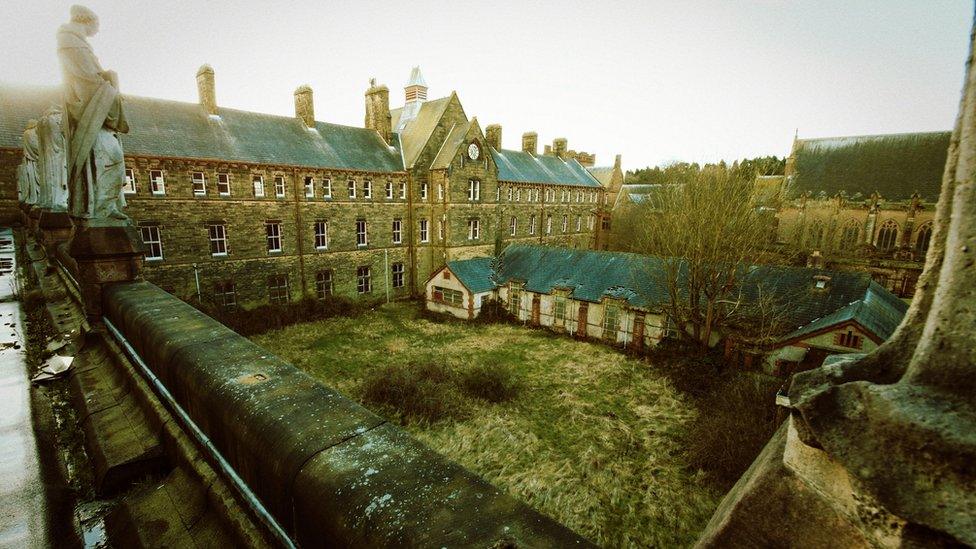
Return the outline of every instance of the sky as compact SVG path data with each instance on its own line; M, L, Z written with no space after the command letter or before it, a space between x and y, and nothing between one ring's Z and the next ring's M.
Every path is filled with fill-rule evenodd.
M622 154L625 170L681 160L703 162L767 155L788 156L795 131L802 138L951 129L958 107L973 8L971 0L644 1L427 1L187 1L89 0L85 4L100 16L101 32L90 40L103 66L118 73L123 93L197 102L195 72L204 62L213 65L219 106L293 116L293 90L305 83L314 89L316 119L362 127L364 115L364 93L372 76L391 89L391 108L403 106L403 87L414 64L422 67L431 99L457 92L467 115L482 125L502 124L504 148L520 149L522 132L537 131L541 145L564 136L572 149L596 153L598 165L612 164L614 154ZM57 85L60 81L54 38L57 27L68 20L69 1L5 0L0 27L0 82Z

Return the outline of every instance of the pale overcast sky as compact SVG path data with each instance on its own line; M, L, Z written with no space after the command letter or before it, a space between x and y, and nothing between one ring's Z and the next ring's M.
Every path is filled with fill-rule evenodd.
M185 1L91 0L85 3L101 16L101 32L91 41L104 67L118 71L124 93L196 102L195 72L203 62L215 68L218 103L225 107L293 115L292 90L305 82L313 87L318 120L362 126L364 113L363 93L371 76L391 87L391 108L403 105L403 87L413 65L421 65L432 99L457 91L468 116L503 125L503 147L519 149L523 131L538 131L541 145L564 135L572 148L596 153L598 164L607 164L620 152L627 170L677 159L704 161L788 153L795 129L804 137L940 130L951 129L958 105L972 13L970 0L649 1L427 1ZM5 0L0 27L0 81L54 85L60 81L54 42L56 27L67 20L69 1Z

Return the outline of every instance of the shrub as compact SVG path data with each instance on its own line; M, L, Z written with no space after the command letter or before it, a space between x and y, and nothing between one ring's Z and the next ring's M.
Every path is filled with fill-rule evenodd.
M509 323L516 322L515 318L500 300L490 298L486 298L482 301L482 305L478 315L473 321L480 323Z
M516 397L520 388L519 384L513 375L510 367L504 365L488 363L489 364L480 364L466 369L461 372L460 379L461 386L468 395L495 403L507 401Z
M355 316L362 313L364 309L363 305L343 297L333 296L328 299L320 300L309 298L282 304L267 304L248 309L228 311L213 303L190 300L190 304L243 336L255 335L294 324L341 316Z
M458 392L454 374L446 367L440 364L427 363L423 364L393 364L371 370L360 387L363 403L396 412L406 422L414 421L428 424L444 419L460 419L466 415L467 407L462 396Z

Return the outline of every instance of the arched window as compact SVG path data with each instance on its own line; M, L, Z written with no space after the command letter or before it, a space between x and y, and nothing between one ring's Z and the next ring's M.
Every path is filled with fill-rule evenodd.
M823 221L819 219L815 219L811 225L807 235L807 247L813 249L818 249L822 247L824 234L824 226Z
M841 233L841 237L840 246L842 250L849 251L854 251L856 248L859 241L860 233L860 225L858 221L854 219L850 219L845 225Z
M933 228L932 222L928 222L920 226L916 237L915 248L918 255L923 258L926 254L929 247Z
M883 223L877 237L876 245L879 250L888 251L893 250L896 244L899 230L898 225L895 221L889 219Z

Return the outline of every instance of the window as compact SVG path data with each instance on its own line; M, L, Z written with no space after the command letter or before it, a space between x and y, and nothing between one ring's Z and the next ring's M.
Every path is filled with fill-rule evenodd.
M304 194L306 198L313 198L315 194L314 191L314 178L307 175L304 179Z
M610 230L611 225L611 221L609 216L603 216L605 217L601 217L601 224L602 230Z
M419 239L421 243L425 243L429 241L428 220L426 219L419 219Z
M517 318L519 318L520 314L521 304L521 290L514 288L510 288L509 294L509 312Z
M136 183L133 169L125 169L125 176L124 183L122 187L123 193L128 194L132 194L136 193Z
M228 196L231 194L230 185L230 178L229 174L225 173L217 173L217 188L219 196Z
M510 236L516 236L517 232L517 218L516 216L512 216L510 222Z
M608 305L605 306L604 315L604 337L606 338L615 340L619 329L619 307L615 305Z
M480 201L480 181L476 180L469 180L468 197L469 201Z
M444 196L444 189L443 184L438 184L438 200L443 200Z
M395 288L400 288L404 287L404 274L405 272L403 263L396 262L392 264L391 268L392 280L392 286Z
M500 186L496 186L496 202L500 202L501 200L501 188Z
M161 242L160 229L158 225L146 225L140 227L141 235L146 248L145 253L145 258L147 261L162 260L163 258Z
M405 182L401 182L399 186L399 198L402 199L406 199L406 191L407 187Z
M371 180L363 180L363 199L372 199L372 184Z
M568 215L563 214L561 228L562 232L565 233L568 231Z
M468 240L476 240L480 239L480 220L476 218L468 219Z
M893 220L889 219L883 223L878 234L877 241L877 248L884 251L892 250L896 244L898 233L898 224Z
M579 203L583 202L583 192L580 190L578 190L576 196L576 202Z
M270 303L287 303L289 300L289 288L287 275L275 275L268 277L268 294Z
M267 221L266 226L267 250L269 253L282 252L281 229L280 222L276 221Z
M320 301L333 294L333 272L330 268L325 270L320 271L316 274L315 285L316 296Z
M420 184L420 199L423 200L427 200L428 194L428 184L425 182Z
M860 228L857 220L851 219L846 224L842 232L840 246L842 250L853 251L858 245L860 233Z
M932 223L928 222L921 226L917 234L915 247L918 256L924 258L930 245L932 234Z
M554 324L558 326L562 326L565 324L566 316L566 298L558 296L554 298L554 306L553 310L554 320Z
M324 220L319 220L314 222L314 240L315 248L321 250L328 249L329 244L328 231L328 223Z
M530 216L529 229L529 234L533 236L536 232L536 218L535 214Z
M546 221L546 235L548 235L552 233L552 216L551 214L547 216Z
M208 226L211 256L227 256L227 238L225 226L222 224L212 224Z
M325 178L322 183L323 187L323 199L332 199L332 187L330 178Z
M221 307L225 310L234 310L237 308L236 291L236 286L234 282L230 281L226 281L224 282L217 282L214 286L214 299L217 305Z
M349 199L356 199L356 185L354 180L351 179L347 181L348 195Z
M371 284L371 268L368 266L357 267L357 292L360 294L370 293L372 289Z
M444 220L438 220L438 236L439 240L444 240L445 238L445 225L443 221Z
M402 240L402 224L401 219L394 219L392 222L392 240L393 244L401 244Z
M202 172L192 172L191 175L192 188L194 196L201 196L206 194L206 185L205 174Z
M157 195L165 194L165 185L162 170L150 170L150 185L152 194Z
M257 175L252 177L253 193L255 197L265 197L264 183L263 176Z
M575 228L576 232L581 232L582 228L582 216L577 216L576 222L576 226Z
M517 188L515 191L516 196L515 199L516 202L520 202L521 200L521 188Z
M537 202L541 201L540 200L540 189L536 188L535 190L534 188L534 200Z
M593 230L594 226L594 219L595 219L593 215L589 215L588 218L587 224L588 228L588 230Z
M285 181L283 176L275 176L274 181L275 193L276 197L281 198L285 197Z
M463 306L463 293L460 291L448 288L437 286L433 286L432 297L434 301L458 307Z
M850 348L860 349L862 346L862 337L856 334L850 329L845 333L840 333L836 334L836 344Z
M367 224L366 219L357 219L356 222L356 243L358 247L364 247L368 245Z
M514 190L510 185L508 188L508 200L510 203L513 199Z
M386 199L391 200L395 197L394 196L393 185L391 181L387 181L385 185L385 189Z

